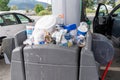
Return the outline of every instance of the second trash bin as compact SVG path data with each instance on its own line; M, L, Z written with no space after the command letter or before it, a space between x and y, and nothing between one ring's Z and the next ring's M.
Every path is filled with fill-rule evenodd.
M101 64L106 65L109 61L113 59L114 53L114 48L110 40L108 39L104 36L100 34L94 33L92 36L93 40L92 38L92 48L94 55L96 61Z

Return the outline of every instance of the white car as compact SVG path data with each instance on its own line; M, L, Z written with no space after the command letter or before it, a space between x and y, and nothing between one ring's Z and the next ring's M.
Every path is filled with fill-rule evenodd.
M24 15L19 13L9 12L1 12L0 15L0 47L2 43L2 39L8 37L12 37L18 32L26 29L26 25L29 24L34 25L34 20L31 19Z
M22 14L18 13L10 13L12 12L8 13L9 12L5 13L0 13L0 38L3 37L12 36L19 31L25 29L25 26L30 23L32 24L35 22L33 20Z

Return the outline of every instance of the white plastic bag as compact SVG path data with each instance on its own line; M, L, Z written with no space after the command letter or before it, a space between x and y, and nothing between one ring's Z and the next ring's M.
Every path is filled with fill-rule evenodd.
M57 17L52 15L48 15L50 16L44 16L36 22L34 30L32 34L29 39L28 39L23 43L25 44L29 44L30 45L35 44L36 45L40 44L44 44L45 39L44 39L46 31L45 33L46 30L47 32L52 33L54 31L56 23L57 23Z

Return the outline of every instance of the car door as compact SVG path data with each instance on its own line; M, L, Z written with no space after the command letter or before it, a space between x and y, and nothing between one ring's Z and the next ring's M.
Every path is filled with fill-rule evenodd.
M111 19L111 23L112 27L111 30L112 36L114 36L116 38L120 38L120 4L118 5L113 9L109 15L109 16Z
M107 24L108 16L108 12L107 8L104 4L100 3L98 6L95 16L93 22L93 32L96 33L100 33L104 35L106 34Z
M3 19L0 15L0 38L4 37L5 35L6 37L6 31L4 27L3 27L5 24Z
M98 9L97 8L96 14L94 18L93 25L93 32L95 33L99 33L104 35L108 37L109 35L110 37L113 36L115 38L119 38L120 36L120 4L118 5L108 14L108 12L107 8L103 11L105 11L106 9L107 14L105 15L104 16L105 12L104 13L99 11L101 11L101 6L105 6L106 7L104 4L99 4Z
M2 15L2 17L4 20L5 24L2 28L2 31L4 28L5 36L9 37L7 36L9 36L13 37L15 34L22 30L25 30L26 29L26 25L30 23L30 20L27 18L22 18L22 20L14 14L10 13L8 14L6 14ZM18 14L21 16L23 15ZM31 23L32 25L32 22Z
M3 14L2 17L4 21L4 24L1 29L2 30L5 32L5 36L8 36L6 37L11 36L12 36L18 32L19 31L26 28L25 27L25 26L20 25L18 21L15 16L11 13L6 13L8 14Z

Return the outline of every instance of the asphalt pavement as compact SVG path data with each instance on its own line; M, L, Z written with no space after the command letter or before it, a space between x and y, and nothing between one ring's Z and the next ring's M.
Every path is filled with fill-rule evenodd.
M1 60L0 61L0 80L10 80L11 79L10 76L10 65L5 64L4 59L3 59Z
M115 53L111 67L109 69L105 80L120 80L120 48L115 48ZM101 66L101 74L103 74L104 69L105 71L105 66Z

